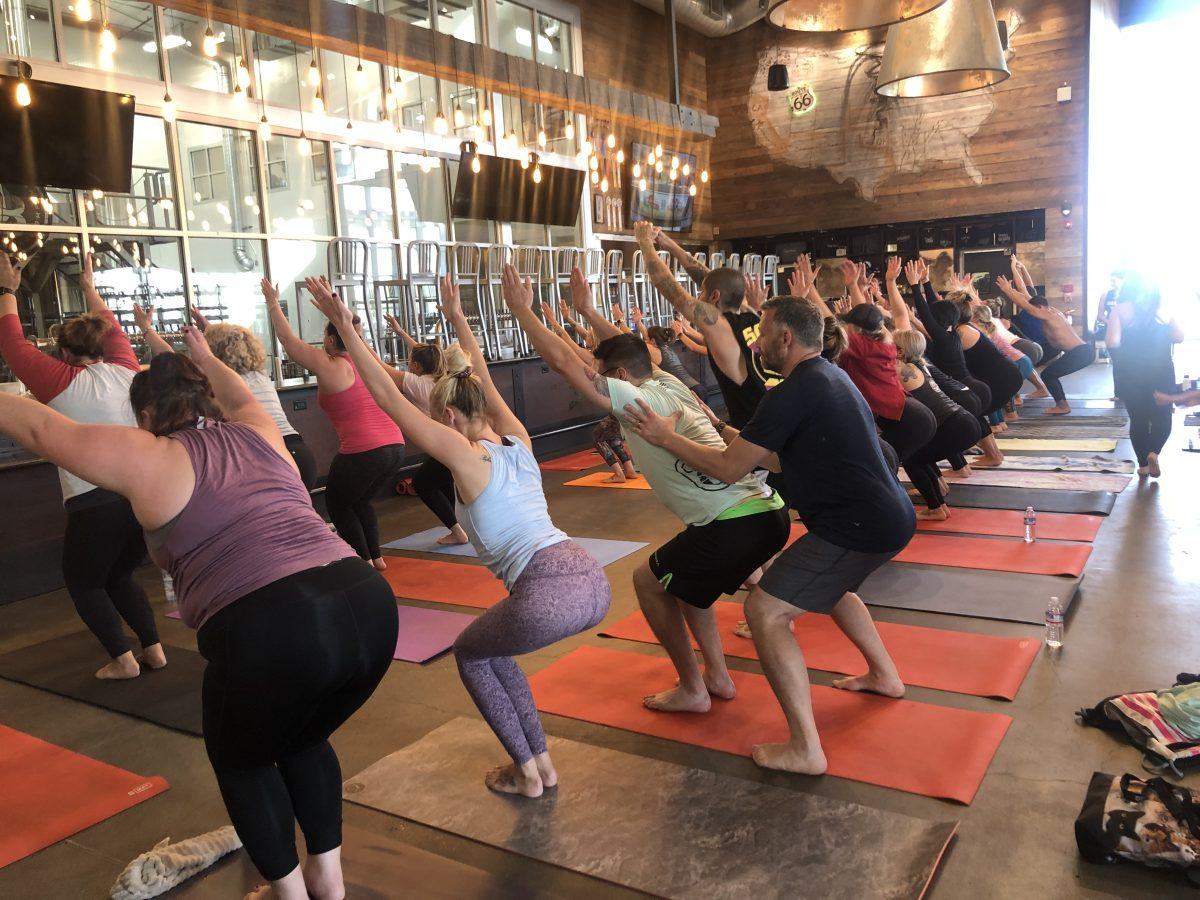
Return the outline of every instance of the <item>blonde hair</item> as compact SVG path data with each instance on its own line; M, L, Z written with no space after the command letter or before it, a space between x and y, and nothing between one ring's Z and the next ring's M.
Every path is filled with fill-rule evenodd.
M430 395L430 415L439 419L446 408L454 408L469 420L479 419L487 415L487 402L481 381L471 373L470 365L457 372L441 377L436 383Z
M265 369L267 358L265 349L256 335L246 327L225 323L211 324L203 333L214 355L237 374L242 375Z
M990 334L994 334L996 330L996 326L993 320L993 314L991 309L986 306L982 306L974 310L973 315L974 322L980 326L985 333Z
M922 360L927 350L927 342L925 336L915 330L895 332L893 339L900 357L907 362L918 362Z

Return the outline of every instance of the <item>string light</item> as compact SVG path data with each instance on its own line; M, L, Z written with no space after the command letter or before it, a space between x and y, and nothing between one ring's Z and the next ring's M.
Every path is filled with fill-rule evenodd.
M710 179L709 170L705 169L700 172L700 178L701 182L707 184Z
M455 129L460 129L464 127L466 122L465 118L465 114L460 104L456 102L455 106L452 113L454 125Z
M600 181L600 188L601 192L606 194L609 191L610 185L607 177L602 177Z
M612 149L616 147L617 139L615 133L610 131L606 139L607 148Z
M640 163L635 161L632 168L632 174L634 178L640 178L642 170Z
M265 142L270 141L272 137L272 128L265 113L261 116L258 128L258 134L261 140Z
M205 56L211 58L216 56L218 51L218 40L212 28L211 24L209 24L203 37L202 44L202 51Z
M15 99L17 104L22 107L28 107L32 101L30 90L28 83L23 74L18 82L15 91Z
M564 127L564 138L569 141L574 139L575 135L575 128L573 123L569 119Z
M176 105L169 92L164 94L162 109L162 117L165 122L170 123L176 121Z
M449 125L446 118L440 109L439 110L433 124L433 129L436 135L443 136L449 134Z
M647 188L647 182L645 178L641 178L638 183L638 187L640 191L645 191Z
M316 114L325 114L325 106L322 92L319 88L314 94L312 101L312 111Z
M308 84L313 87L318 87L321 82L320 68L314 55L309 67L307 75Z
M87 22L92 20L93 16L93 8L91 0L76 0L75 7L75 12L77 20L81 22Z

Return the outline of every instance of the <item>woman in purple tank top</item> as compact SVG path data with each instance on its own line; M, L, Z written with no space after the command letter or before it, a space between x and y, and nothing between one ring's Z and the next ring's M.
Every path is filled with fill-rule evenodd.
M184 336L192 358L165 353L134 378L129 395L140 427L79 424L33 401L0 392L0 432L91 483L128 498L156 562L173 576L183 622L198 629L197 646L207 661L202 693L204 742L230 817L254 864L282 900L344 897L341 869L341 771L328 737L369 698L391 662L397 633L396 603L387 583L316 515L277 426L240 377L214 357L199 330L187 329ZM308 858L300 868L293 833L297 822L306 839Z

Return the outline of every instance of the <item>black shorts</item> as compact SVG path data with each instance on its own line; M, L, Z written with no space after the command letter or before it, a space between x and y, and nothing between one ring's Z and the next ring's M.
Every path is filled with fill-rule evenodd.
M702 526L690 526L651 554L649 568L669 594L691 606L707 610L723 594L734 594L755 571L782 549L790 533L790 520L786 507L736 518L717 520Z
M766 593L808 612L829 613L847 592L855 592L874 571L894 557L899 551L884 553L866 553L839 547L809 532L783 552L762 578L758 587Z

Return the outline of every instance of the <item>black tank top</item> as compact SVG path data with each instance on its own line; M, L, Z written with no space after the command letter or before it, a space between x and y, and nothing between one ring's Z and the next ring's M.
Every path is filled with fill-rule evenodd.
M739 385L725 374L710 356L710 365L723 397L727 410L730 424L739 431L752 418L766 390L783 380L780 375L766 367L757 351L760 321L758 314L751 312L727 312L721 313L731 327L745 365L747 376L743 383Z
M962 408L944 393L931 376L929 372L923 365L916 364L924 376L924 383L918 388L909 392L910 396L927 407L934 416L938 426L940 426Z
M1007 397L1019 390L1022 379L1015 363L1008 359L985 334L979 331L979 337L974 346L963 351L967 367L971 375L987 384L994 394L998 392Z

